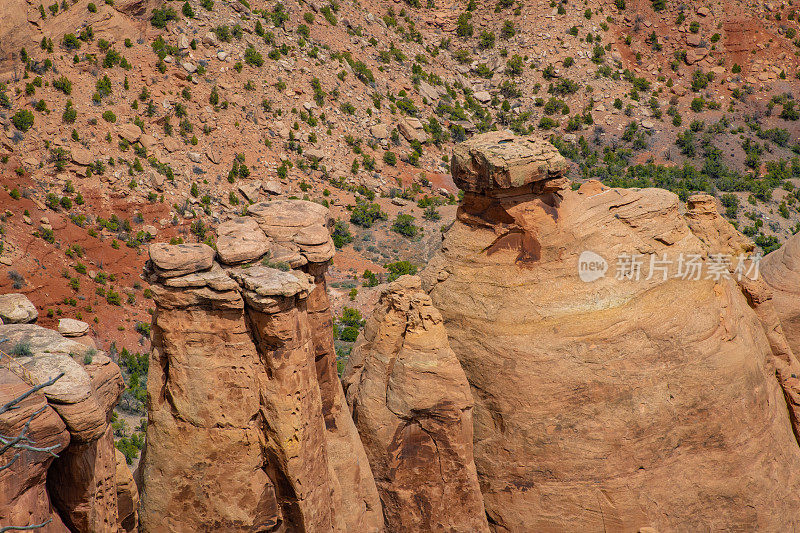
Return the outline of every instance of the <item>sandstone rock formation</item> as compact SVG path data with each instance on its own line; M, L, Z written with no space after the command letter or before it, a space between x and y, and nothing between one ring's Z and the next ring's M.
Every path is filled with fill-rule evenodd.
M149 392L147 446L142 459L141 526L144 531L194 531L217 527L230 531L377 531L383 528L379 500L366 455L347 411L336 374L332 335L317 330L331 327L323 274L334 251L326 226L328 210L308 201L255 204L249 209L252 219L236 219L221 226L219 264L201 246L152 245L148 270L157 307L153 320L152 352L148 381ZM260 264L228 265L260 260Z
M351 354L344 377L348 400L361 437L365 445L382 500L387 529L391 531L489 531L473 459L472 396L464 373L448 342L441 316L423 291L418 277L402 276L385 290Z
M688 197L685 217L692 231L702 242L705 252L711 258L730 258L731 264L727 266L740 288L747 301L760 320L771 350L771 357L767 362L774 370L783 392L795 436L800 444L800 362L797 358L793 347L787 337L797 333L789 323L789 329L785 331L775 305L773 288L759 275L760 270L757 256L753 255L755 247L753 242L737 230L720 215L716 207L716 201L712 196L705 194L698 194Z
M67 318L59 319L58 326L58 332L65 337L79 337L85 335L89 328L89 324L79 320Z
M568 168L568 162L553 149L552 145L544 140L534 136L521 138L508 131L498 131L472 137L471 139L456 146L453 151L452 173L455 184L466 192L484 192L500 189L510 189L545 180L554 176L560 177Z
M497 531L688 529L793 530L800 524L797 497L800 455L776 371L774 354L763 325L733 278L708 276L709 245L692 232L674 194L658 189L611 189L591 181L572 191L556 172L509 172L486 176L481 169L504 169L502 165L480 161L515 160L523 150L489 135L469 141L480 152L467 158L454 157L453 174L466 193L456 221L446 235L441 250L422 274L423 282L444 319L452 347L465 372L474 396L475 462L490 526ZM579 257L589 250L607 262L608 271L591 283L579 278ZM559 169L561 157L552 148L536 156L540 168ZM697 255L704 268L698 278L684 276L687 258ZM673 261L664 271L657 262L666 256Z
M787 339L795 354L800 353L800 233L792 237L780 248L764 257L761 266L761 271L763 278L773 291L773 301Z
M38 311L31 301L24 294L13 293L0 295L0 324L7 324L28 323L36 321L38 317Z
M138 531L138 513L139 499L138 490L133 476L127 464L125 457L119 450L115 449L116 469L116 490L118 518L120 530L129 533L133 533Z
M123 484L129 493L136 490L118 474L110 417L124 386L119 369L106 355L60 335L56 332L30 324L0 325L0 349L9 353L15 345L24 345L32 354L4 360L0 368L0 376L8 386L1 387L3 400L7 401L33 386L45 383L53 377L63 374L55 383L43 388L23 403L24 409L0 415L0 434L12 435L33 412L43 409L31 422L32 437L39 446L56 445L57 458L42 452L23 452L10 469L0 471L0 493L4 499L0 507L0 523L20 525L39 524L51 517L47 531L117 531L120 525L117 494ZM126 519L135 518L135 509L127 509ZM2 460L11 459L12 454L5 454Z
M47 471L54 458L49 453L20 451L19 456L11 466L0 471L0 524L25 526L50 522L39 531L50 532L62 532L66 529L51 501L46 488ZM31 420L27 434L38 447L46 448L53 447L53 453L60 453L69 443L69 435L63 422L56 412L50 407L42 394L35 394L18 404L19 408L0 415L0 434L9 437L18 436L27 421ZM32 387L8 368L0 367L0 406L25 393ZM11 450L0 457L0 466L8 466L15 454Z

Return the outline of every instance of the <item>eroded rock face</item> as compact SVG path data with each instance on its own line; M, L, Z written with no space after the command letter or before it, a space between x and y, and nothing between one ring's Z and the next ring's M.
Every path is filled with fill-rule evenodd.
M348 401L367 451L380 493L388 531L489 531L473 459L472 397L466 377L448 342L441 315L433 306L428 295L422 291L419 277L403 276L389 286L382 295L350 357L344 378Z
M126 462L125 456L115 447L116 471L116 490L119 524L120 530L129 533L133 533L138 531L138 513L139 499L138 490L131 472Z
M54 458L45 452L35 452L18 450L19 456L15 459L16 452L10 451L2 455L0 466L6 466L14 459L12 466L0 471L0 524L23 526L43 523L49 519L51 523L39 531L63 532L65 527L52 503L46 488L47 471ZM18 408L0 415L0 434L10 438L18 435L32 415L38 411L43 410L31 420L28 435L37 446L45 448L53 446L53 453L60 453L69 445L70 436L65 425L56 412L50 407L42 394L35 394L18 404ZM0 406L30 390L30 385L9 369L0 366Z
M153 348L148 379L149 392L147 446L142 459L141 527L146 531L195 531L218 527L230 531L377 531L383 528L379 501L365 453L344 404L340 385L322 379L323 369L336 363L332 341L314 331L330 310L324 290L324 271L334 251L326 227L328 210L306 201L251 205L253 218L239 219L220 229L220 237L229 236L218 256L224 263L253 263L236 267L179 258L184 253L195 255L197 250L164 249L158 251L177 265L194 265L191 272L173 277L153 260L148 268L157 307L153 322ZM244 253L238 236L245 227L251 233ZM305 270L280 270L288 264ZM259 255L263 243L270 245Z
M119 368L106 355L60 335L54 331L30 324L0 325L0 349L10 352L10 346L25 344L33 355L16 357L9 365L10 372L0 366L0 374L11 380L8 387L0 386L3 395L10 394L9 400L34 385L41 384L62 373L62 377L26 400L24 407L31 403L46 407L31 423L36 428L35 441L40 446L57 444L57 458L41 453L24 452L6 479L0 471L0 494L10 495L9 504L15 524L27 525L45 520L33 521L34 516L54 508L59 512L47 530L58 531L117 531L120 526L117 495L119 485L126 482L119 480L110 417L124 387ZM3 427L6 420L0 415L0 433L10 434L26 410L13 411L11 425ZM34 504L28 511L30 520L19 522L21 503ZM15 371L26 378L28 383L12 376ZM14 496L14 491L25 491Z
M793 529L800 519L797 494L800 455L776 371L775 355L762 323L733 279L687 279L675 278L678 255L698 254L706 264L709 245L697 237L679 212L677 196L659 189L615 190L591 181L575 191L559 186L557 175L544 187L535 182L505 193L467 194L441 250L421 275L433 302L443 316L452 347L465 372L474 396L475 461L490 525L497 531L585 530L655 528L659 530L712 529ZM579 256L590 250L608 262L608 272L591 283L579 278ZM620 254L643 254L640 279L616 279ZM666 254L675 262L666 281L659 273L647 279L650 258Z
M764 257L761 266L761 271L763 278L773 291L773 303L778 314L785 334L796 356L800 351L800 233L792 237L780 248Z

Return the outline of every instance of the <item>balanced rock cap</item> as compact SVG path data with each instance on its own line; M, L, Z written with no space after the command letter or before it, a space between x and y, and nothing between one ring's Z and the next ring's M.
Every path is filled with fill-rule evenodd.
M154 243L149 248L150 259L156 268L159 275L164 278L180 276L191 273L211 269L216 251L206 244L186 244L172 245L165 243Z
M470 139L454 147L451 168L454 184L466 192L481 192L500 189L511 189L537 182L561 177L569 169L569 163L552 144L543 139L533 136L518 136L508 131L499 131L475 135Z
M272 259L290 264L292 268L302 267L309 262L316 263L329 261L335 255L335 248L328 229L329 209L317 203L303 200L276 200L269 202L263 202L251 205L248 209L248 214L255 219L263 232L274 242L270 249Z
M222 224L218 227L217 252L220 260L226 264L237 264L255 260L263 256L270 248L271 241L259 227L257 222L253 218L247 217L238 217Z

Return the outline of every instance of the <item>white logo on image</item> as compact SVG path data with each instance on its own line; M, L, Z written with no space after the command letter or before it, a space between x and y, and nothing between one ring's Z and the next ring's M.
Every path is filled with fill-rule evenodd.
M596 253L591 251L583 251L579 257L578 268L579 277L584 282L592 282L605 276L605 274L608 268L608 264L605 259Z

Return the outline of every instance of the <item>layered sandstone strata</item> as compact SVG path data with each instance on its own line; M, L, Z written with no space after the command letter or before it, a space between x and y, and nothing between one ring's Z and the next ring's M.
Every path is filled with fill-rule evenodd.
M130 509L120 517L117 493L136 491L118 472L110 420L112 411L125 387L118 366L104 354L50 330L30 324L0 325L0 349L9 353L15 345L25 345L32 354L4 361L5 368L0 368L6 386L1 386L3 404L35 385L46 383L52 378L64 374L53 384L45 387L24 401L20 410L12 410L0 416L0 435L15 435L31 414L41 410L31 421L32 439L38 447L55 446L56 457L43 452L22 451L10 468L0 471L0 523L19 525L39 524L51 519L45 530L64 531L65 527L75 531L117 532L133 530L120 525L136 523L136 509ZM14 453L6 453L2 460L12 460Z
M469 141L479 153L454 159L453 174L467 193L441 250L422 274L424 284L444 319L451 345L466 374L474 396L475 461L490 525L497 531L628 530L651 526L661 530L721 529L792 530L800 523L798 500L800 458L780 381L775 379L777 357L763 325L734 278L709 276L707 267L698 279L678 275L678 261L695 255L708 266L710 248L689 226L704 216L699 205L687 224L674 194L658 189L610 189L592 181L573 191L556 171L482 174L503 165L474 164L469 161L515 160L523 150L501 135L489 134ZM579 257L590 250L608 262L608 271L590 283L579 278ZM561 168L562 157L552 148L536 156L543 169ZM650 260L665 258L674 261L665 279L657 269L650 277ZM726 232L715 223L706 227L706 236ZM630 267L633 253L642 266L637 277ZM715 246L735 249L735 239Z
M489 531L473 459L473 401L464 372L450 347L441 316L423 290L418 276L404 276L389 285L380 298L351 354L344 376L347 397L360 434L366 448L382 501L388 531L449 531L470 532Z
M148 270L156 304L148 385L149 392L147 446L142 462L141 523L144 531L195 531L218 527L229 531L376 531L382 528L379 498L362 446L344 404L340 385L329 380L335 364L332 338L315 331L330 322L323 275L334 249L326 227L328 210L310 202L290 201L250 206L251 217L235 219L220 225L217 253L204 245L153 245Z

